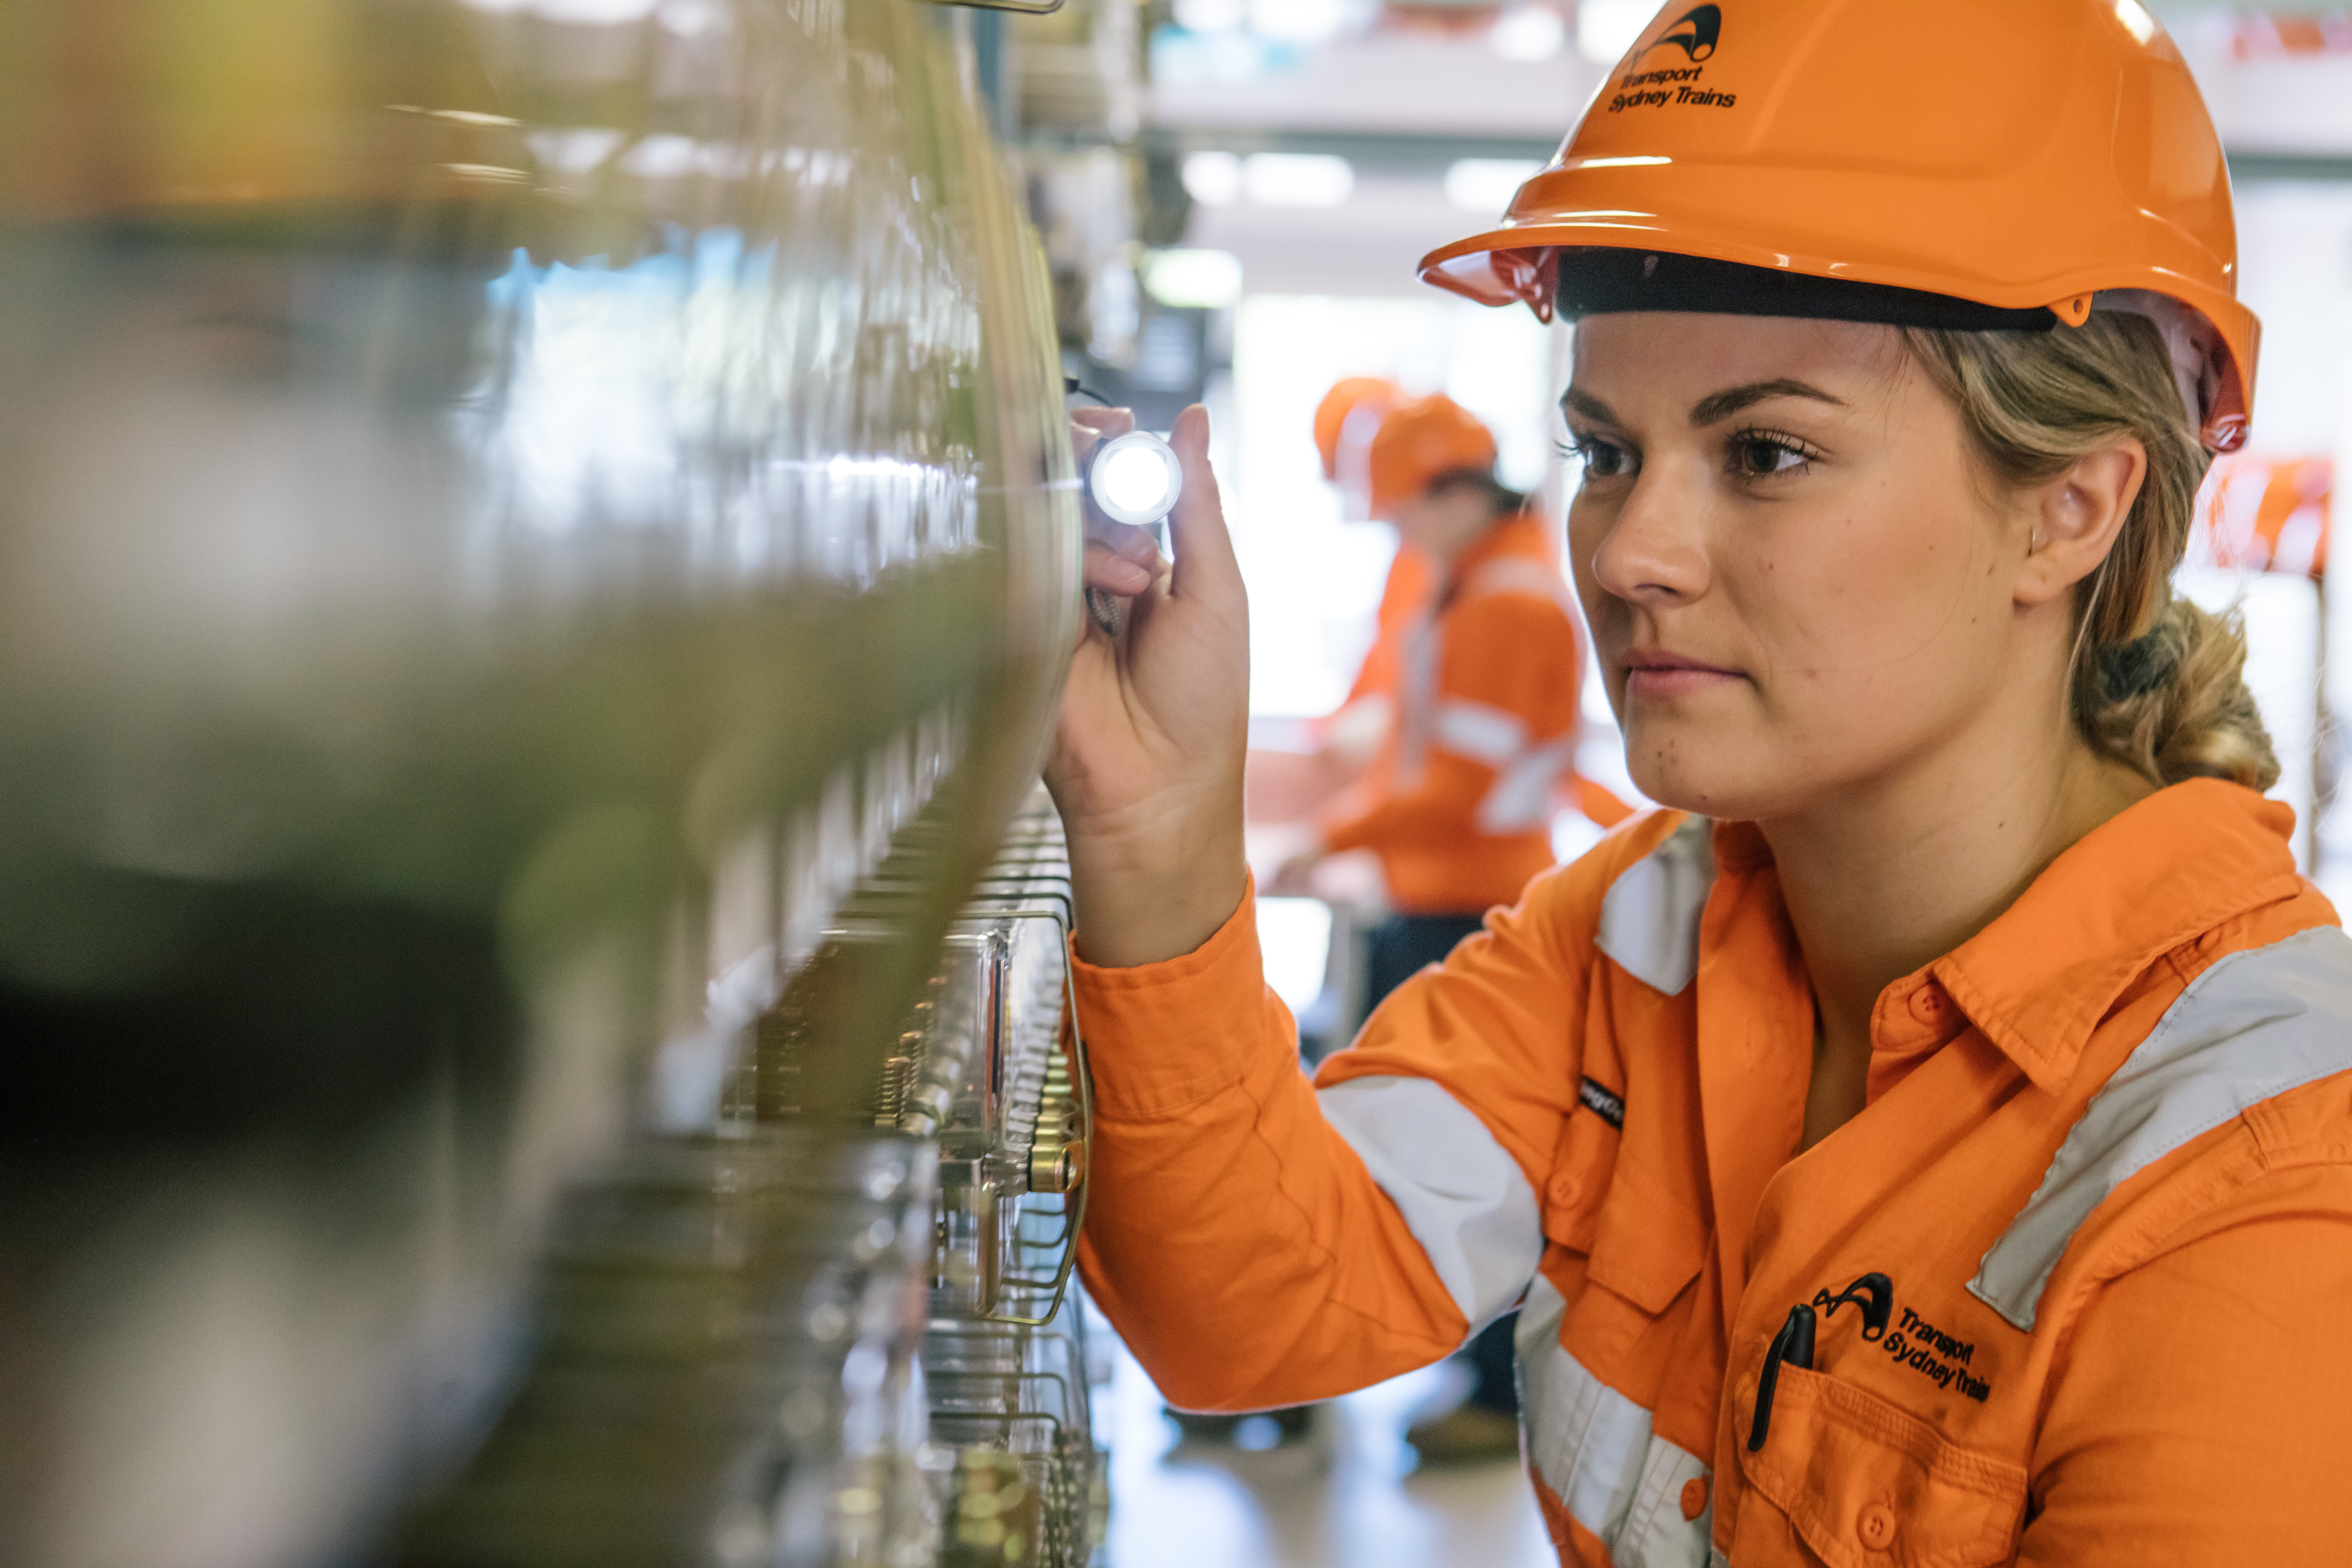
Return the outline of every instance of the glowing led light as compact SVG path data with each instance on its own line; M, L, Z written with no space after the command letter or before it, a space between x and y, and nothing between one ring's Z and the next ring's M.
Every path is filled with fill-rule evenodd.
M1106 501L1125 510L1162 510L1169 488L1167 470L1156 454L1145 449L1132 448L1112 455L1103 465L1099 484Z
M1114 521L1138 526L1150 526L1167 517L1181 492L1181 472L1173 453L1165 441L1149 432L1136 431L1114 438L1098 448L1088 468L1088 489L1097 508Z

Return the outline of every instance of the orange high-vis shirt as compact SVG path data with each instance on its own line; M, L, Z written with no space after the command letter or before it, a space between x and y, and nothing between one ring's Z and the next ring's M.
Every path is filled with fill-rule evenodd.
M1321 837L1330 850L1371 849L1381 857L1391 904L1407 913L1472 913L1515 900L1530 878L1553 864L1549 827L1556 789L1572 763L1581 675L1577 628L1548 530L1538 519L1523 515L1495 524L1453 563L1444 584L1401 640L1394 680L1396 716L1371 772L1322 813Z
M1440 573L1430 558L1411 545L1401 543L1391 561L1376 613L1375 636L1349 694L1349 703L1373 693L1393 693L1402 677L1404 642L1439 586Z
M1323 748L1339 758L1349 770L1361 769L1376 760L1394 728L1406 639L1419 623L1438 584L1439 572L1427 556L1409 545L1401 544L1391 563L1375 619L1375 634L1343 704L1315 726Z
M1664 811L1635 818L1395 994L1311 1084L1297 1069L1292 1023L1262 982L1250 901L1198 952L1132 970L1080 969L1076 1001L1097 1074L1085 1278L1138 1357L1179 1405L1235 1410L1321 1399L1434 1362L1516 1305L1526 1457L1562 1562L1587 1564L2282 1568L2352 1563L2352 942L2291 858L2289 810L2233 784L2198 780L2162 790L2084 837L1977 936L1885 990L1874 1015L1866 1109L1812 1149L1798 1152L1814 1039L1811 991L1759 833ZM1795 1307L1813 1314L1811 1361L1771 1353Z

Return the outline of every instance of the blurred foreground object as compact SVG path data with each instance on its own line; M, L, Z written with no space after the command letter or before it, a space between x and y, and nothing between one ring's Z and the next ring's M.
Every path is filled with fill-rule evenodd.
M11 1086L0 1101L0 1385L16 1441L0 1454L0 1561L45 1568L263 1568L333 1561L900 1563L937 1540L936 1506L890 1479L927 1452L913 1352L926 1323L935 1144L873 1117L876 1089L953 921L1028 787L1073 626L1078 536L1045 274L971 93L964 15L898 0L628 0L599 6L437 0L19 0L0 13L0 1000ZM738 1089L754 1035L886 865L900 890L887 930L864 933L854 981L803 999L792 1127L766 1127Z

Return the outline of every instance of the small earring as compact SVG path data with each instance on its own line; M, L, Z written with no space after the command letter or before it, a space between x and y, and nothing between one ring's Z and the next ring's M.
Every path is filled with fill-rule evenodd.
M2029 550L2029 553L2038 552L2042 547L2042 542L2038 527L2032 531Z

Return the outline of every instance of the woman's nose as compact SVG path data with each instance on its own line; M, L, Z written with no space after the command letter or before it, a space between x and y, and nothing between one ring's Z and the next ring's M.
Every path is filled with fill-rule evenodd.
M1705 594L1710 577L1699 522L1703 498L1663 465L1643 472L1608 525L1592 557L1594 580L1610 595L1629 603L1650 605L1686 603Z

